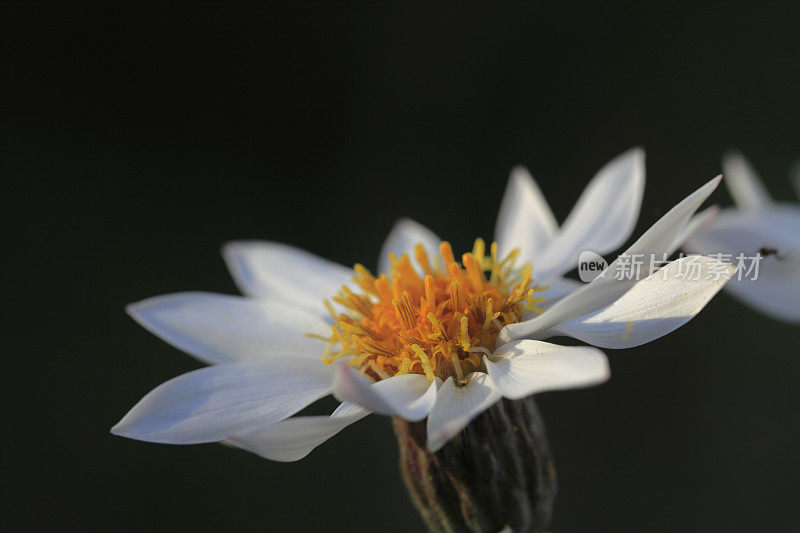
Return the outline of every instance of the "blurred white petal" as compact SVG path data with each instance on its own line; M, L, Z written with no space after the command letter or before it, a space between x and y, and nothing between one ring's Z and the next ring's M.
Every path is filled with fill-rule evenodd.
M221 251L234 280L243 294L254 297L279 300L318 313L323 317L326 313L322 302L338 292L343 285L351 282L353 275L352 270L303 250L283 243L264 241L234 241L226 244Z
M694 234L684 245L685 250L697 253L714 254L721 253L730 254L735 263L737 256L754 257L764 248L777 249L777 255L763 256L758 265L758 277L737 274L726 286L726 290L745 303L773 318L792 323L800 322L800 205L773 203L768 208L757 211L724 210L710 223Z
M390 265L389 254L393 252L398 258L404 253L409 255L413 262L415 257L414 248L418 243L422 244L433 261L434 254L438 254L439 245L441 241L434 233L422 225L408 218L402 218L395 223L381 249L378 261L378 274L388 274Z
M771 203L771 198L753 167L741 153L732 150L723 157L723 173L726 185L737 207L745 211L756 211L768 207Z
M726 287L730 293L746 304L774 319L794 324L800 324L800 272L795 265L793 270L785 269L772 263L762 266L762 270L757 279L734 279Z
M786 259L800 260L795 251L800 251L800 205L775 203L769 209L756 212L746 212L734 209L725 209L712 221L688 239L685 248L702 253L714 253L721 252L737 254L754 255L763 247L776 248L780 255L787 255Z

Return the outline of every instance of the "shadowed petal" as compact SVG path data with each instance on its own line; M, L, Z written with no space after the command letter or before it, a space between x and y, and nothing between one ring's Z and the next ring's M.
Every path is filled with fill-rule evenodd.
M302 358L285 358L265 361L251 361L212 366L181 375L156 387L134 406L112 430L114 434L145 441L178 444L189 444L221 441L254 425L268 424L288 417L330 392L332 375L330 367L320 362Z
M511 399L520 399L536 393L552 390L585 387L604 382L611 376L606 356L599 349L587 347L562 346L541 341L521 340L505 344L497 349L490 358L484 358L489 375L505 397Z
M410 421L417 421L426 417L436 401L437 380L429 381L424 375L416 374L406 374L392 377L371 383L346 364L337 364L334 372L333 393L340 400L357 404L377 413L387 415L400 417Z
M474 372L467 376L465 385L457 386L452 378L448 378L439 389L435 405L428 417L427 426L427 447L432 452L438 451L448 441L462 430L473 419L496 402L502 398L500 391L487 374L480 372Z
M231 437L231 441L237 446L271 460L286 462L296 461L305 457L318 446L337 434L343 429L368 415L369 411L353 404L344 403L330 416L306 416L289 418L261 428Z

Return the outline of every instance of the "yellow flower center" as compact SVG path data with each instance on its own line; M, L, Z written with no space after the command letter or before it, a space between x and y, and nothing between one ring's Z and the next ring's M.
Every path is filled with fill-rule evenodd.
M345 313L336 313L329 301L325 303L335 322L330 338L321 338L327 342L323 359L328 364L343 356L352 357L347 363L373 379L378 380L406 373L425 374L429 380L454 376L459 383L471 372L482 367L482 355L491 353L498 333L506 324L518 322L526 311L543 312L536 304L544 300L533 296L537 287L531 287L531 267L527 264L515 269L514 263L520 252L516 249L503 259L498 259L496 242L491 245L490 254L486 256L484 240L476 239L473 252L463 254L461 263L456 261L449 242L441 242L439 249L444 265L437 258L432 265L423 246L418 243L415 248L415 258L425 276L419 274L406 253L398 258L391 253L390 279L385 275L376 278L360 264L355 266L353 281L362 290L355 292L346 286L331 299L345 308Z

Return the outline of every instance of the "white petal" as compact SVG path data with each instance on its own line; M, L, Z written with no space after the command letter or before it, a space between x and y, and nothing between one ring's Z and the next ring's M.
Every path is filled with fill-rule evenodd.
M242 448L271 460L286 462L296 461L305 457L318 446L334 436L346 427L370 414L368 410L349 404L343 404L330 416L315 416L293 417L275 423L231 438L232 442Z
M275 299L303 307L313 312L324 313L323 300L329 298L340 290L342 285L349 283L353 276L352 270L303 250L286 244L266 241L234 241L226 244L221 252L238 287L245 295L262 298Z
M389 254L393 253L399 258L403 253L408 254L412 261L415 257L414 248L419 242L431 256L438 253L439 245L441 241L434 233L422 225L410 219L404 218L396 222L381 249L378 262L378 274L388 274L390 265Z
M279 302L201 292L185 292L154 297L128 306L127 311L138 322L160 338L208 363L224 363L248 359L256 359L274 356L291 356L310 357L320 361L324 345L320 340L307 337L308 332L328 337L330 329L324 320L312 313Z
M770 206L771 198L753 167L741 153L733 151L723 156L723 171L725 182L734 201L741 210L754 211Z
M428 417L427 428L427 448L433 452L437 451L469 424L475 417L502 398L500 391L487 374L480 372L473 372L467 376L466 384L462 386L457 386L452 378L448 378L439 389L435 406Z
M484 358L489 375L505 397L511 399L520 399L533 394L546 391L590 386L604 382L611 376L607 358L599 349L587 347L562 346L545 342L532 340L521 340L505 344L497 349L491 358Z
M736 264L738 255L742 253L746 257L753 257L764 247L777 249L778 256L763 257L759 263L757 280L751 275L738 274L725 286L729 292L757 310L779 320L795 323L800 321L800 230L800 208L796 205L773 203L769 208L756 211L725 210L712 222L693 235L683 248L693 252L711 254L723 253L729 255Z
M731 254L755 255L762 247L776 248L779 253L791 261L800 261L800 206L793 204L772 203L769 208L755 212L747 212L734 209L725 209L712 221L696 232L688 239L684 248L695 252L708 254L721 252Z
M531 320L505 326L498 336L498 343L504 343L523 338L544 338L548 329L566 320L593 312L611 303L627 291L636 281L617 275L624 266L618 258L597 278L590 283L572 292L563 298L541 315ZM665 253L669 255L675 251L675 244L679 236L695 212L719 184L721 177L717 177L707 183L675 206L638 239L623 255L641 257L647 266L651 257L661 261Z
M759 277L755 280L744 277L740 280L735 278L726 285L726 289L732 294L748 305L772 318L794 324L800 324L800 271L795 264L793 268L783 266L770 260L760 267Z
M570 270L577 264L580 253L587 250L593 251L601 255L620 247L632 233L638 217L645 183L644 152L641 148L634 148L620 155L608 163L599 171L586 188L568 217L535 268L537 273L543 278L558 276Z
M426 417L435 403L436 399L437 381L429 381L424 375L416 374L408 374L395 376L372 383L361 376L352 368L344 364L337 364L334 373L333 394L339 400L357 404L377 413L386 415L397 416L410 421L417 421Z
M537 184L526 168L519 166L512 170L500 207L495 232L495 240L498 244L500 256L504 257L515 248L519 248L522 254L521 259L535 264L550 242L558 227L556 220Z
M627 292L609 306L589 315L569 320L553 328L552 333L570 336L596 346L619 349L632 347L647 343L669 333L692 319L725 284L735 272L735 266L709 257L699 256L687 256L670 263L661 270L638 282Z
M144 441L179 444L188 444L220 441L256 425L265 425L288 417L330 392L332 379L330 366L309 359L288 357L281 359L240 362L209 367L184 374L162 384L149 393L112 429L112 433Z

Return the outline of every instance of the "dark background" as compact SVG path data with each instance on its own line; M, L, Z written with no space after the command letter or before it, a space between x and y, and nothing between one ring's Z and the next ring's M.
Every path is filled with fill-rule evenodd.
M110 436L107 431L146 391L200 364L147 333L123 313L125 303L182 289L236 293L217 251L223 242L237 238L267 238L292 243L342 263L375 265L378 248L396 217L413 216L464 250L478 234L490 239L507 173L516 162L530 166L560 221L601 164L634 144L647 147L647 185L637 235L683 197L719 172L719 156L732 145L749 154L777 199L793 200L787 170L798 156L800 3L625 4L546 10L543 5L490 7L281 3L221 7L203 3L181 8L5 5L0 12L0 70L5 283L3 353L2 525L19 528L316 530L411 531L422 527L397 475L397 449L388 419L370 416L297 463L277 464L220 445L174 446L147 444ZM798 328L770 321L721 293L695 321L651 345L610 353L613 375L608 384L587 390L546 393L539 397L559 469L560 491L552 531L776 531L796 529L800 459ZM721 187L712 200L728 205L730 198Z

